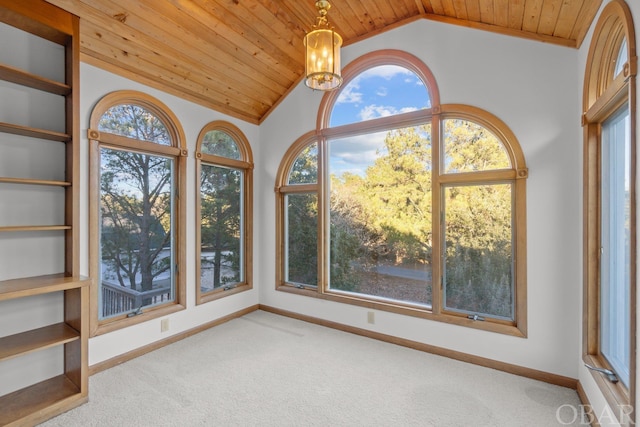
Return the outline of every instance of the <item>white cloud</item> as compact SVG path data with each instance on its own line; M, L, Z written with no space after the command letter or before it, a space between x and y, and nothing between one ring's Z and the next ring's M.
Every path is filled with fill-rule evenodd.
M385 151L384 142L387 132L378 132L370 134L361 135L330 141L330 165L332 174L340 175L347 171L351 173L363 176L367 167L373 164L375 160L379 157L379 153Z
M353 81L344 88L341 92L336 101L336 105L344 103L345 104L359 104L362 102L363 92L358 92L359 84L355 81Z
M398 75L403 75L414 76L413 72L402 67L393 65L385 65L371 68L365 71L349 82L342 90L336 101L336 104L361 104L363 97L363 93L359 91L361 87L361 82L367 78L378 77L389 80ZM377 96L386 96L387 92L386 88L382 87L377 92Z
M364 121L373 119L381 117L386 117L409 112L415 111L418 109L415 107L404 107L400 109L391 106L387 106L371 104L366 106L361 110L359 114L360 118Z
M376 92L376 95L380 97L384 97L387 96L388 92L388 90L386 87L382 86L378 88Z

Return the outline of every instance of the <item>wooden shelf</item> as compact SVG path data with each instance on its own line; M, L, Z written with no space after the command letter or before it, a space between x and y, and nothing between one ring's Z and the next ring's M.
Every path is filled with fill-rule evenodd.
M66 290L89 286L90 280L84 276L76 277L70 277L63 274L47 275L23 278L0 281L0 301L5 300L22 297Z
M52 186L68 187L72 185L70 182L63 181L43 180L34 179L20 178L0 177L0 183L19 184L33 185Z
M7 65L0 64L0 79L57 95L65 96L71 93L71 87L63 83L52 80L33 74L24 71Z
M3 122L0 122L0 132L8 133L18 135L60 142L68 142L72 139L69 134L53 131L35 128Z
M35 225L31 226L0 226L0 232L24 232L43 231L47 231L68 230L72 228L71 226L61 225Z
M86 402L87 397L82 395L78 387L64 375L60 375L0 397L0 426L18 426L33 425L72 407Z
M0 361L27 354L36 351L67 343L79 339L79 333L75 330L65 323L59 323L1 338L0 339Z
M90 304L90 279L80 275L79 226L80 175L79 116L79 63L80 51L79 32L80 22L78 17L44 0L0 0L0 21L26 33L27 40L45 39L60 46L56 48L45 47L46 53L44 57L28 43L16 45L16 55L23 55L18 49L26 49L25 58L37 58L37 64L46 68L50 54L64 67L64 83L35 74L36 68L18 68L12 63L0 60L0 80L23 87L28 93L58 101L55 106L28 106L0 123L0 139L11 144L24 144L30 155L39 156L38 147L51 142L63 144L64 158L50 159L52 168L62 180L40 179L38 171L29 169L30 159L14 157L10 146L0 151L0 155L15 161L17 174L0 177L0 194L9 198L16 189L14 185L50 186L62 188L61 195L57 189L48 189L55 192L55 201L30 204L30 209L51 211L49 216L39 220L28 211L23 220L17 221L9 214L1 215L0 236L4 248L10 249L15 237L34 237L35 244L53 237L57 244L50 249L46 243L41 256L56 262L48 271L61 273L10 279L0 281L0 301L5 301L9 308L2 321L19 321L12 314L13 300L51 293L57 293L54 303L57 312L63 312L63 319L47 313L40 324L44 326L0 338L0 363L17 364L22 369L37 369L58 366L57 360L43 360L30 367L28 355L41 350L54 348L62 354L64 362L56 376L33 384L28 381L12 384L12 378L0 378L2 383L8 380L5 391L24 385L21 389L0 396L0 426L24 427L37 425L88 400L88 312ZM38 122L40 115L49 113L58 118L54 127L57 131L24 125ZM40 318L38 301L28 301L24 315ZM18 251L19 263L38 264L27 248ZM11 265L5 265L4 277L15 277L22 272L22 268L13 269ZM64 219L55 219L58 207L64 200ZM8 97L0 101L0 107L11 108L12 100ZM10 232L23 232L36 234L9 236ZM11 39L14 30L7 28L6 38Z

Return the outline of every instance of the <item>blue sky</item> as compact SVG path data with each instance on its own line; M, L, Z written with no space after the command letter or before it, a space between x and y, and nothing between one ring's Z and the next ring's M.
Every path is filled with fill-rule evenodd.
M430 107L430 100L426 88L421 80L412 72L402 67L391 65L387 65L372 68L362 73L343 87L334 107L330 121L330 127L408 112Z
M422 81L411 71L399 66L386 65L372 68L362 73L343 87L334 107L330 120L331 127L379 118L427 108L431 105L428 92ZM340 175L346 171L363 176L367 167L373 163L378 155L377 151L384 152L384 138L387 132L379 132L371 134L355 136L334 141L330 144L330 166L332 174Z

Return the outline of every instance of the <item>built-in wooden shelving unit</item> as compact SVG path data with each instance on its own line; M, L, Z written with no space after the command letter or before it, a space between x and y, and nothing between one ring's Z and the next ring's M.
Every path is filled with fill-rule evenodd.
M65 158L56 168L65 175L63 180L29 177L0 176L0 194L15 185L33 186L45 188L60 187L64 190L52 197L64 197L56 204L64 207L64 224L3 224L0 216L0 239L20 233L61 233L59 238L64 240L64 265L48 274L0 280L0 302L62 292L64 318L60 321L0 338L0 364L10 360L15 361L27 355L47 349L60 348L64 358L63 373L0 396L0 426L33 426L88 400L88 335L89 279L79 275L78 225L79 173L79 136L78 113L79 61L78 18L71 14L42 0L0 0L0 22L59 46L52 54L63 53L65 81L57 81L8 64L0 56L0 80L30 90L64 98L63 132L15 123L0 122L0 139L9 135L17 135L31 139L37 144L64 143ZM39 205L32 208L47 210L47 206ZM59 111L52 111L52 117L59 117ZM61 258L56 254L52 254L53 259Z

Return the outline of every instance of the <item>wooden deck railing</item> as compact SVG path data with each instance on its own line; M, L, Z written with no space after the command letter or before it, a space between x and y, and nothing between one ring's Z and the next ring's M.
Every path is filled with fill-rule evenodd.
M161 287L146 291L139 291L135 290L105 281L102 281L102 317L108 317L114 315L136 310L141 307L160 303L171 300L171 287Z

